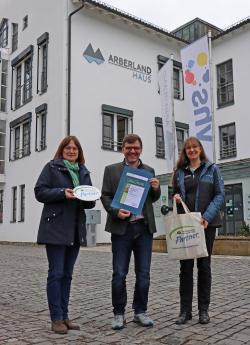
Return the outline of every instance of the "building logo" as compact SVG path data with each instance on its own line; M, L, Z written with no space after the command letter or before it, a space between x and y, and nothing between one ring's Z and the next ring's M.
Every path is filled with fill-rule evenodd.
M90 42L86 49L83 53L84 58L90 63L95 62L99 65L105 62L105 60L99 48L98 48L95 53L91 44Z
M151 67L134 61L120 56L115 55L111 53L110 52L109 57L106 57L106 62L109 64L119 68L123 68L125 70L132 72L132 77L133 79L148 83L151 83L152 75L152 71ZM87 47L83 52L83 56L89 63L96 62L97 65L104 64L105 60L99 48L95 51L94 50L91 43L89 43Z

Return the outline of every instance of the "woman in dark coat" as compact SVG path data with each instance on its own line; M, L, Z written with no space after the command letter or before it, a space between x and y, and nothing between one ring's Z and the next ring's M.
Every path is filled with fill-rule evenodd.
M47 163L43 169L34 188L36 199L44 204L39 227L37 243L41 244L45 244L49 268L47 282L47 295L49 308L52 324L52 330L56 333L65 334L70 329L80 330L80 326L71 321L68 316L68 308L72 276L74 267L79 251L81 245L86 245L86 217L84 209L94 208L95 202L79 201L73 194L73 188L79 185L92 185L89 172L84 164L85 162L82 148L78 139L74 136L67 136L60 144L53 160Z
M200 324L207 324L210 320L208 312L210 302L211 284L211 257L214 239L215 239L216 228L221 226L220 211L224 203L224 184L218 167L207 159L204 149L200 141L195 137L189 137L185 142L178 161L173 180L174 196L177 203L181 203L181 198L187 205L190 211L197 212L201 212L201 223L204 227L208 257L197 258L197 264L198 276L197 283L199 318ZM180 261L180 314L175 324L184 324L192 318L193 279L193 273L194 259ZM183 211L181 206L178 205L178 211Z

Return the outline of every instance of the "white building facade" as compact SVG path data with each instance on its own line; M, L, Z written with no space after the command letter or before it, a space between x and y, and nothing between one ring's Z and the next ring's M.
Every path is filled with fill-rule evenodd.
M174 103L177 134L179 146L188 134L188 123L184 99L180 57L180 49L188 44L184 40L150 24L96 1L46 0L42 1L26 0L19 2L12 0L2 0L0 6L2 18L0 23L1 73L0 150L0 241L35 242L42 206L34 199L33 188L42 168L53 156L61 139L69 133L78 137L83 147L87 166L91 173L92 183L100 189L105 165L122 161L121 142L124 135L131 132L140 134L143 142L142 160L154 168L162 183L162 196L155 208L158 234L165 233L160 207L171 203L170 175L166 175L158 80L158 70L170 55L174 54ZM246 43L250 42L250 25L247 20L220 34L212 41L213 60L214 106L216 161L221 167L227 188L226 214L223 232L235 234L243 221L250 222L250 150L248 146L247 108L247 78L250 73L245 69L250 53ZM104 230L106 215L99 200L95 209L101 213L101 224L96 225L96 243L110 242L110 237Z

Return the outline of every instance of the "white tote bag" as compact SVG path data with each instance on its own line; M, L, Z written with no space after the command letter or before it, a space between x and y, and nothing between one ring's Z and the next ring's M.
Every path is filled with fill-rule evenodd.
M200 212L190 212L184 202L181 202L185 212L184 214L178 214L177 211L176 202L174 199L173 212L165 217L166 236L168 255L170 259L176 259L180 260L191 259L208 256L205 239L204 227L200 224L201 216Z

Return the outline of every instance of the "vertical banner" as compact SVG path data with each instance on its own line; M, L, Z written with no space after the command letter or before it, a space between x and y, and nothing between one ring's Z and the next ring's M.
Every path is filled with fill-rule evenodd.
M213 125L211 101L210 74L209 52L208 45L208 37L205 36L189 45L181 50L181 57L182 63L184 84L185 100L187 108L189 123L189 132L190 136L196 136L202 143L209 159L214 161L213 152Z
M176 152L177 148L175 130L174 110L173 103L173 87L172 83L173 73L173 60L169 59L159 71L159 84L160 90L161 110L162 120L164 137L165 149L165 157L167 165L167 173L172 172L177 158Z

